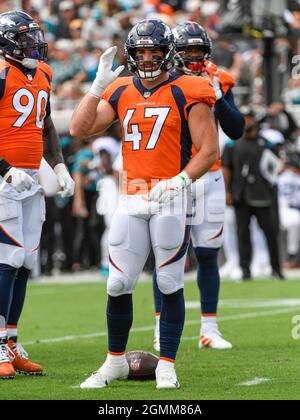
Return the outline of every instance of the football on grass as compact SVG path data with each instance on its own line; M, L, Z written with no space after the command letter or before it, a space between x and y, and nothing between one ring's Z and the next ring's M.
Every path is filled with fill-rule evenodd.
M139 380L144 380L155 379L155 370L157 366L159 359L157 356L149 352L137 350L138 351L131 351L126 353L126 358L129 365L129 372L128 379Z

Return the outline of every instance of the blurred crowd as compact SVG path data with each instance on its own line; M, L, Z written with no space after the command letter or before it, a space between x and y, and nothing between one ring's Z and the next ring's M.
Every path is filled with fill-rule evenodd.
M234 91L236 103L241 107L250 105L261 135L269 142L275 145L276 153L282 164L272 183L277 197L273 205L278 209L283 202L286 207L293 207L298 239L300 226L300 189L293 190L293 196L297 203L289 204L280 198L287 195L287 187L280 186L280 179L288 170L296 184L300 178L300 130L297 123L300 101L300 76L297 71L300 61L300 0L99 0L25 0L21 1L0 1L0 12L18 7L32 15L42 26L49 46L49 63L53 71L52 114L60 135L65 160L76 181L75 199L62 199L58 197L47 197L47 219L44 228L41 246L41 272L50 275L55 268L65 273L90 268L100 269L105 277L108 265L106 251L108 220L102 207L104 200L99 200L99 188L105 198L105 188L112 190L117 183L121 133L120 128L117 124L101 136L106 139L91 138L81 142L69 135L68 128L71 112L90 86L95 76L101 54L112 45L118 46L115 66L126 63L123 44L134 23L144 18L159 18L172 27L187 20L197 21L207 30L213 41L212 61L229 72L237 82ZM223 274L239 278L241 274L238 262L238 251L235 222L229 206L226 221L231 237L225 240L224 255L228 264L224 266ZM254 237L254 262L258 255L262 258L254 266L268 267L268 255L266 242L254 218L252 230ZM280 250L282 257L290 268L299 266L299 240L290 238L291 234L284 233L284 241L288 244ZM266 86L271 73L273 80L273 103L267 104ZM273 58L268 70L265 59L268 52ZM286 227L279 211L278 223L285 232ZM221 135L222 148L231 140ZM191 254L187 264L193 267L193 258ZM122 76L129 75L126 65ZM264 274L262 269L258 275Z
M292 67L295 63L291 59L300 53L298 38L300 31L300 0L218 0L104 0L100 1L86 0L23 0L22 7L32 15L43 27L49 47L49 62L54 72L52 105L54 109L63 109L73 107L87 89L95 76L99 58L103 51L113 45L119 46L115 65L126 64L123 45L132 26L139 20L145 18L159 18L172 27L186 20L198 21L209 33L213 41L214 47L212 59L217 65L228 69L236 81L239 101L245 103L250 102L263 107L265 100L265 72L263 60L266 38L276 37L273 47L275 56L276 74L274 74L277 100L282 94L288 104L300 104L300 78L290 78ZM129 74L125 67L123 75Z

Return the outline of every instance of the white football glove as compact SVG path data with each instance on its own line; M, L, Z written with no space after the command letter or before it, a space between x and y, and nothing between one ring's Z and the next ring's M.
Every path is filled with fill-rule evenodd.
M153 187L147 197L148 200L160 203L165 203L170 201L174 199L178 195L180 191L189 186L193 182L185 171L181 172L181 173L170 179L160 181Z
M27 173L20 169L13 167L11 167L8 171L3 177L3 179L13 187L16 191L20 193L26 190L30 190L32 186L34 181L32 177L30 177Z
M214 76L212 82L212 83L216 98L217 101L223 97L223 93L221 89L219 78L216 76Z
M56 193L62 197L69 197L73 196L75 187L75 183L73 179L71 177L64 163L58 163L53 169L56 174L58 182L62 190Z
M117 47L115 46L106 50L101 56L99 61L98 70L96 74L96 78L94 80L89 92L94 95L100 98L102 94L106 87L116 79L124 69L124 65L119 66L118 68L113 71L112 69L113 61L117 51Z

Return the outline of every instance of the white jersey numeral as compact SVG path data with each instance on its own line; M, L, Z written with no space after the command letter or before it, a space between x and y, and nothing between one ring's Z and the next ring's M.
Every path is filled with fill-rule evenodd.
M131 133L128 132L128 128L129 122L133 115L135 111L135 109L129 109L127 112L123 122L123 126L125 135L125 141L130 141L133 143L132 146L132 150L139 150L140 148L140 142L142 139L142 135L140 132L137 124L131 124L130 129L131 129Z
M145 108L144 113L144 117L147 118L157 117L153 127L145 149L148 150L153 150L157 143L164 124L170 111L171 107L159 107L155 108ZM138 124L131 124L129 133L129 123L136 109L129 109L127 112L123 122L124 136L124 141L130 141L133 143L132 150L140 150L140 143L142 139L142 134L139 130Z
M15 93L13 97L13 105L15 110L21 114L14 123L12 127L21 127L25 122L32 112L34 107L35 100L33 95L28 89L22 88ZM48 98L48 94L45 90L40 90L38 94L37 100L37 104L36 125L39 129L43 127L43 121L45 117L46 113L46 106ZM42 110L42 103L44 100L44 106ZM25 99L25 105L24 102L24 97Z
M149 139L146 148L148 150L154 149L159 138L162 129L171 108L167 107L165 108L145 108L145 118L150 118L154 116L157 116L157 118L154 125Z

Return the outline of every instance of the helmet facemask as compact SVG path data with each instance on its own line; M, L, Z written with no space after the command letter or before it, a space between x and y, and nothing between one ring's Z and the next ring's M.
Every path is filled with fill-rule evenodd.
M36 68L40 60L45 60L47 57L48 46L44 39L43 32L39 29L35 29L35 30L20 32L16 35L15 44L16 44L12 54L12 57L21 63L25 67L31 69Z
M208 58L207 55L206 47L202 45L197 46L193 45L194 46L177 47L174 55L175 67L181 71L185 74L199 76L203 72L204 68L204 61Z
M127 58L129 69L141 79L154 80L163 72L169 70L171 67L170 61L171 59L171 51L166 51L166 48L162 47L157 48L153 47L162 51L162 55L158 54L154 54L151 61L147 61L143 60L142 54L139 55L138 48L130 48L127 54Z

